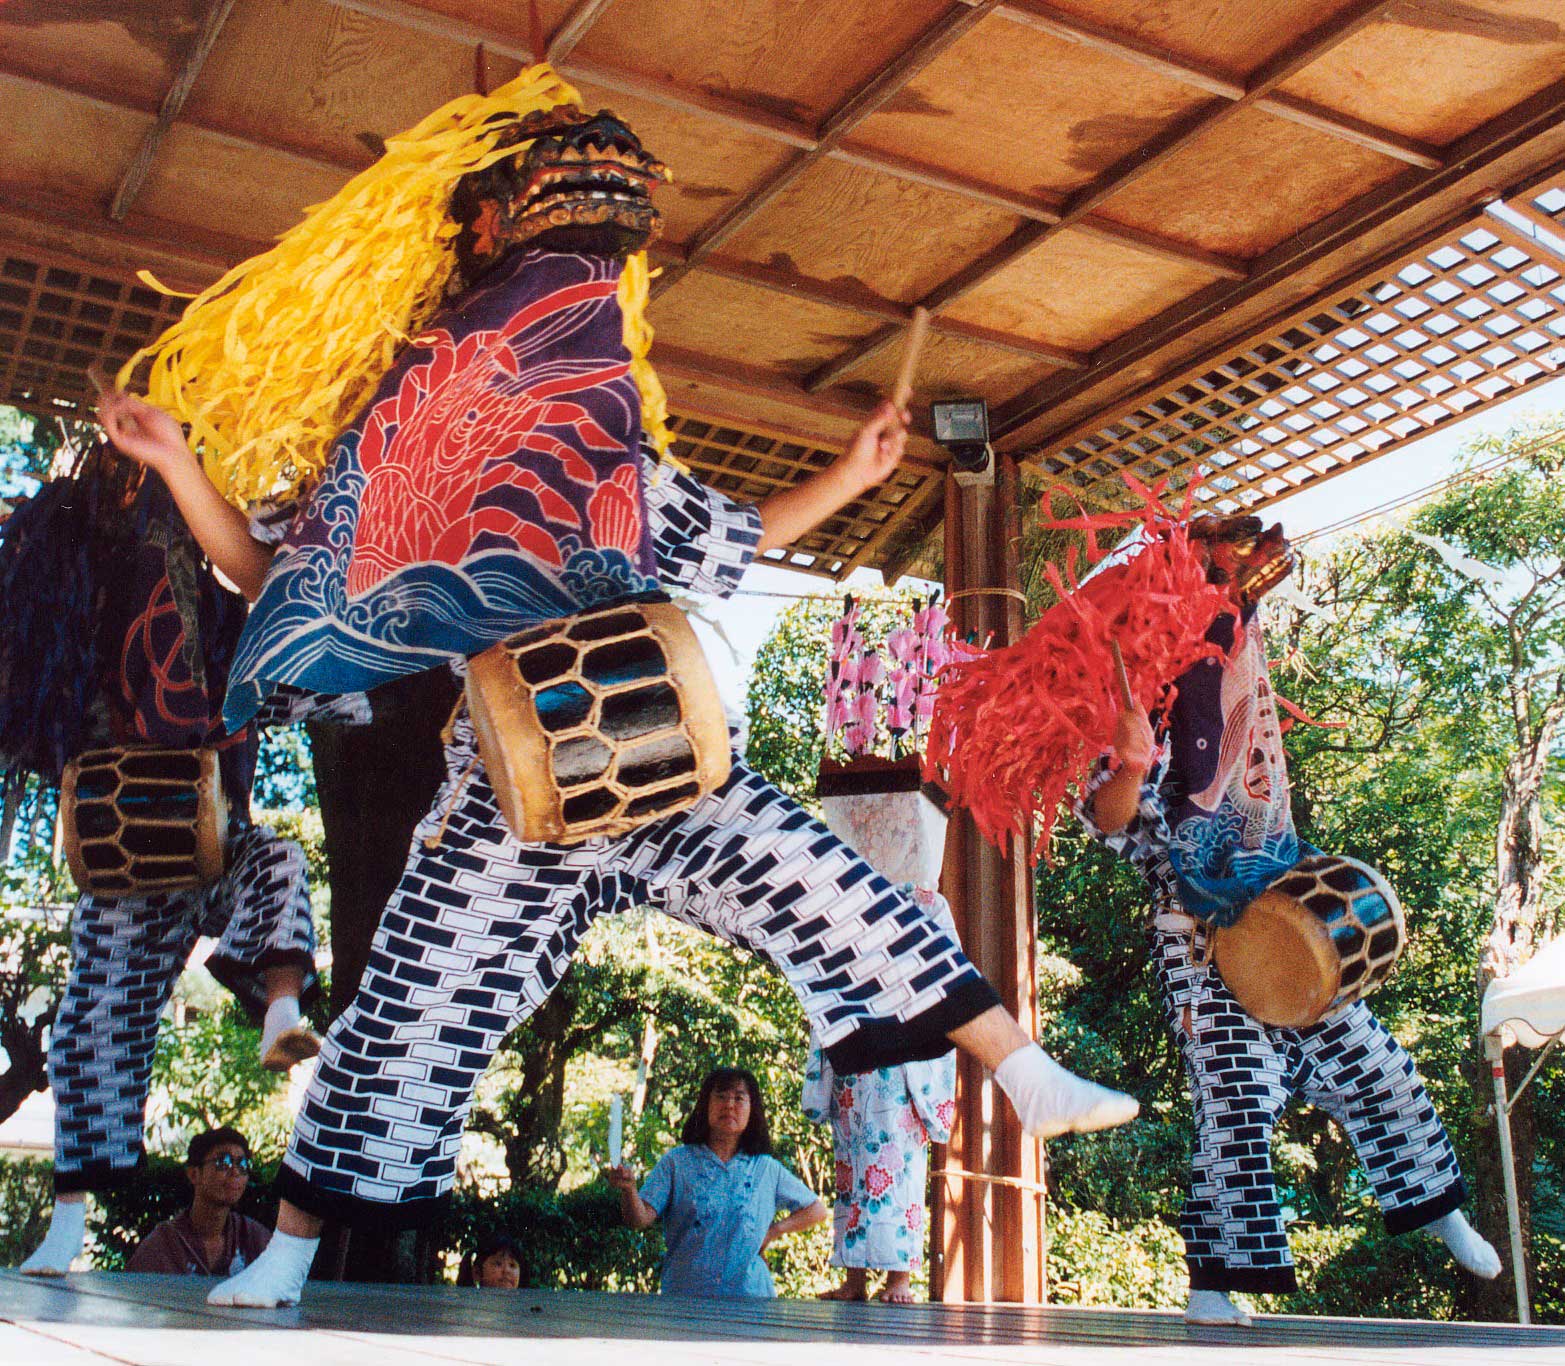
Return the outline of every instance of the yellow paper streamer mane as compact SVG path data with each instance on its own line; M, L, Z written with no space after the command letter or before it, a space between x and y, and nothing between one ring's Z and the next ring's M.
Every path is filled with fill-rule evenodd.
M225 498L241 508L260 500L305 490L320 476L335 438L363 406L406 342L438 308L455 260L449 244L458 229L448 216L449 197L458 179L518 151L493 145L505 123L560 104L581 104L580 95L545 63L533 66L487 96L468 95L450 102L387 144L386 154L327 201L314 207L268 251L240 264L195 298L178 321L122 368L118 382L125 387L139 363L150 360L147 397L190 425L192 443L202 449L205 469ZM647 438L663 454L669 446L664 392L647 358L653 333L645 318L650 273L643 253L628 260L618 292Z

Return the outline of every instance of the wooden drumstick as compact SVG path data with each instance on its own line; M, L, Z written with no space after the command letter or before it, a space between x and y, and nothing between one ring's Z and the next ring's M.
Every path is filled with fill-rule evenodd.
M85 373L88 380L94 391L96 399L101 402L106 396L116 392L117 386L110 383L105 374L100 361L94 360L87 365Z
M1133 710L1136 705L1132 692L1124 659L1117 641L1111 641L1111 649L1115 663L1118 687L1122 704L1126 710Z
M914 308L912 317L905 339L900 368L892 392L892 401L899 411L905 408L911 396L917 364L928 334L931 314L928 309L920 305Z

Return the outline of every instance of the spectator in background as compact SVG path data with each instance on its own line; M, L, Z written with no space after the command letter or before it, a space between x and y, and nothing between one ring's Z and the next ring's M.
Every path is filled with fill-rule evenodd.
M955 1054L837 1078L817 1035L812 1034L802 1093L802 1108L811 1121L832 1126L835 1166L834 1249L831 1263L844 1269L844 1282L819 1296L828 1300L866 1301L869 1271L884 1271L886 1281L874 1298L885 1304L913 1304L912 1275L924 1262L928 1143L949 1141L954 1113ZM910 891L943 924L951 924L950 908L938 893L916 888Z
M682 1145L661 1157L638 1192L633 1171L622 1165L605 1174L619 1194L622 1215L629 1226L642 1230L663 1219L667 1249L660 1282L662 1293L714 1297L775 1297L775 1286L760 1253L780 1236L826 1221L828 1209L808 1187L773 1157L763 1101L757 1080L748 1070L726 1067L709 1072L681 1132Z
M247 1189L252 1161L246 1138L234 1128L222 1127L199 1134L190 1144L185 1171L193 1191L190 1208L155 1227L136 1248L127 1265L127 1271L159 1274L232 1275L254 1261L269 1242L271 1233L260 1223L234 1210Z
M517 1289L520 1283L521 1261L518 1245L508 1234L492 1233L479 1241L475 1252L463 1258L456 1283L460 1286L474 1286L485 1288Z

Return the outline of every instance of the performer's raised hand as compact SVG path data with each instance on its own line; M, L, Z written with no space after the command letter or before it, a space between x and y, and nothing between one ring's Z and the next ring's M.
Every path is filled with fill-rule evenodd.
M1151 767L1157 748L1155 735L1147 711L1139 705L1122 710L1117 720L1112 741L1116 760L1121 767L1134 770L1143 776Z
M868 489L883 481L898 465L905 449L910 415L887 399L868 417L842 455L827 468L814 474L799 484L772 494L761 503L762 533L758 549L762 552L787 546Z
M169 413L133 395L117 390L106 390L99 396L98 411L105 432L116 449L137 462L164 474L176 465L195 460L179 424Z
M633 1170L627 1165L603 1168L603 1177L611 1187L622 1193L635 1194L638 1188L637 1178Z
M246 516L227 502L207 477L200 463L186 441L180 424L167 412L133 395L105 387L99 390L98 414L109 439L120 452L156 472L165 481L190 529L215 567L252 603L259 595L275 550L251 537Z
M862 492L882 482L897 468L905 451L911 419L908 409L897 407L888 399L882 401L861 427L846 451L837 463Z

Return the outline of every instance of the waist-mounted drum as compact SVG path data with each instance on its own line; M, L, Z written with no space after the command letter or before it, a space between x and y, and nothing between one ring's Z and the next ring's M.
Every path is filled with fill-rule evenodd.
M685 810L726 781L731 763L728 730L716 687L700 646L682 612L668 601L623 603L529 629L471 659L466 697L488 777L510 828L522 841L573 844L592 837L619 835L656 818Z
M1215 931L1215 961L1223 981L1246 1011L1267 1025L1296 1028L1313 1025L1372 993L1389 978L1406 940L1404 913L1395 892L1376 870L1352 858L1315 854L1300 861L1246 906L1234 925Z
M111 896L144 895L195 888L216 880L224 872L228 815L216 750L145 747L107 748L85 752L66 767L61 792L64 852L73 877L83 892Z

